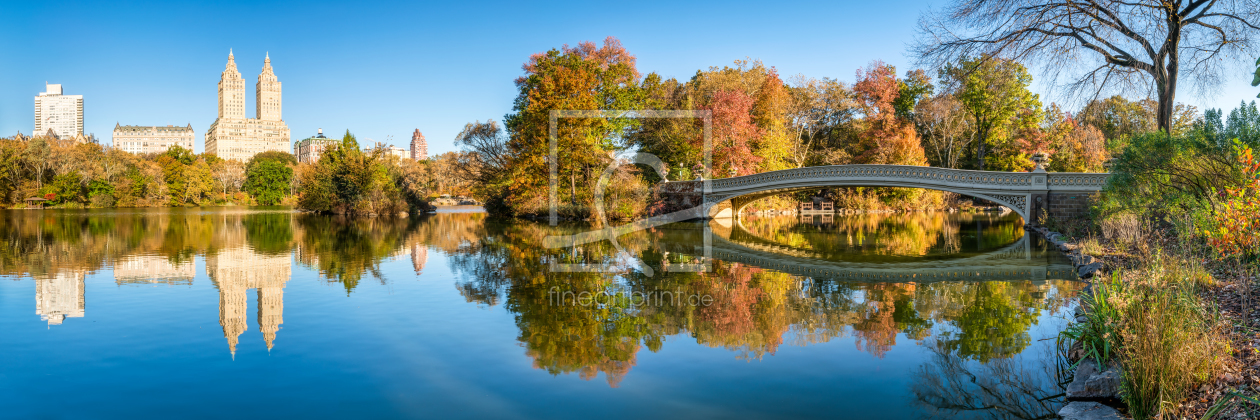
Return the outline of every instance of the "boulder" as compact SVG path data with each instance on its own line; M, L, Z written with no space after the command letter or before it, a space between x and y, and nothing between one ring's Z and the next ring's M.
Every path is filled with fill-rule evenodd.
M1101 420L1124 419L1116 409L1097 402L1079 401L1074 401L1063 407L1057 414L1065 420Z
M1097 271L1101 270L1103 264L1099 262L1094 262L1080 266L1077 273L1080 278L1085 279L1092 278Z
M1122 376L1118 366L1114 360L1109 363L1105 370L1101 370L1094 358L1088 358L1081 361L1077 369L1073 380L1066 389L1066 395L1069 401L1104 400L1111 400L1118 399Z
M1079 259L1081 261L1080 265L1087 265L1093 263L1094 261L1093 257L1088 255L1081 255Z

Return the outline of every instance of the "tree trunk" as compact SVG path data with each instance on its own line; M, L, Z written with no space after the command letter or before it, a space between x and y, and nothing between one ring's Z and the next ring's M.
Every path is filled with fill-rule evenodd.
M1175 98L1177 81L1179 70L1179 55L1178 51L1180 38L1181 26L1180 18L1174 14L1168 18L1168 34L1161 55L1154 62L1155 66L1154 77L1157 88L1158 100L1158 111L1157 120L1159 130L1171 135L1172 120L1175 108Z
M986 157L987 153L987 142L988 132L987 128L982 130L978 130L977 137L977 170L985 170Z
M1175 81L1157 81L1158 87L1158 104L1157 115L1158 129L1167 134L1171 134L1171 123L1174 105L1174 87L1170 86L1175 84Z

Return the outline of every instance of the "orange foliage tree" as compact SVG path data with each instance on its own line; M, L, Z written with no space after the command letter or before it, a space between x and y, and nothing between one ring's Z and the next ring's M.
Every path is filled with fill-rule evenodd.
M897 79L895 67L876 60L868 67L857 71L857 82L854 86L860 109L865 116L866 127L860 134L858 149L855 154L854 162L869 164L889 164L927 166L927 161L924 150L918 139L912 123L896 115L894 103L900 95L901 85Z
M1223 193L1226 199L1214 216L1213 229L1206 232L1209 244L1224 256L1234 258L1253 260L1260 256L1260 162L1255 157L1251 148L1241 145L1238 149L1238 159L1248 183L1241 188L1228 188Z

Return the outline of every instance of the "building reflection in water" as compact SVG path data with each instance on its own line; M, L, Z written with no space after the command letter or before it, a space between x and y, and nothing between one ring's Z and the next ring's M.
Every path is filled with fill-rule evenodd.
M78 270L64 270L50 276L34 276L36 287L36 313L51 326L61 324L65 318L80 318L85 316L85 307L84 286L86 271Z
M165 256L153 255L133 255L122 258L114 266L114 276L117 285L131 284L133 285L148 284L191 285L195 276L195 264L191 258L176 262Z
M421 275L424 267L428 259L428 249L427 245L418 242L411 245L411 258L413 267L417 276Z
M272 350L279 326L283 323L283 290L292 273L290 253L272 255L260 254L245 245L220 251L206 258L206 271L220 292L220 322L231 353L235 354L240 335L247 330L247 293L249 289L257 289L257 323L264 336L268 350Z

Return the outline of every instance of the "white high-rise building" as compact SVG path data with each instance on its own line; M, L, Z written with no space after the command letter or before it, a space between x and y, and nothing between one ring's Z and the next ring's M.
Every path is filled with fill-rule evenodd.
M35 122L33 134L37 136L44 135L51 130L55 135L61 138L69 138L82 137L83 129L83 95L63 95L62 84L46 84L46 90L35 97Z
M258 153L269 151L289 152L290 148L290 131L281 116L281 83L273 72L268 53L256 86L256 118L245 118L245 82L236 68L233 55L230 51L226 67L222 74L218 89L218 117L205 134L205 152L214 154L223 159L246 161Z
M67 271L60 271L53 275L34 276L36 291L36 313L50 325L61 325L65 318L80 318L84 316L85 312L84 294L85 272L71 270Z

